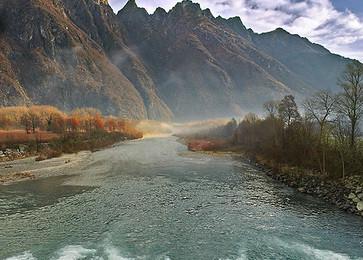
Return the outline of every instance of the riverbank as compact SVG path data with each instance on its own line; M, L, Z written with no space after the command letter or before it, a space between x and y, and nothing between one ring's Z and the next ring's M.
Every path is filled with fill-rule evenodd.
M33 180L42 177L46 177L66 175L74 172L69 167L79 163L93 152L107 148L124 141L137 139L136 137L128 136L117 133L94 133L91 135L69 135L55 140L49 143L33 144L29 144L17 145L16 148L1 150L0 171L0 184L5 185L20 181L29 180Z
M37 161L35 156L17 160L13 161L3 162L0 163L0 185L8 185L16 182L30 180L34 180L39 178L43 178L55 176L70 175L74 174L74 169L79 167L83 163L90 157L91 153L90 151L82 151L82 152L71 154L66 154L59 157L47 160L41 161Z
M247 155L240 146L236 146L226 143L218 142L207 140L183 139L182 142L186 144L189 150L194 152L213 153L229 153L238 154L245 162L253 165L270 177L302 193L308 194L320 198L325 201L332 204L345 211L351 213L361 216L363 216L363 178L360 176L352 176L341 179L333 179L310 170L302 169L296 167L282 166L277 166L272 162L267 161L262 158Z
M335 205L339 208L347 212L362 216L363 216L363 178L359 176L352 176L341 179L332 179L309 170L296 168L297 167L289 167L285 166L278 169L269 167L268 165L257 164L257 167L264 170L265 173L272 178L288 186L293 188L302 193L309 194L320 198L327 202Z
M141 133L134 134L136 135L117 132L95 131L88 133L68 133L48 141L42 139L38 139L35 141L6 143L6 144L0 142L0 162L11 161L28 157L37 156L36 160L40 161L60 156L65 153L75 153L86 150L94 151L98 149L101 149L122 141L143 138Z

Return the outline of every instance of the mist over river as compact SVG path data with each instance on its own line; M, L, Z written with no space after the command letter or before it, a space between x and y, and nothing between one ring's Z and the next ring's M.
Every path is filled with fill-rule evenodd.
M319 200L297 192L276 182L257 169L232 156L215 156L188 152L186 147L172 137L162 138L152 138L129 142L91 154L73 171L74 175L45 178L6 186L0 186L0 259L62 259L66 260L79 259L188 259L363 259L363 219L343 212Z

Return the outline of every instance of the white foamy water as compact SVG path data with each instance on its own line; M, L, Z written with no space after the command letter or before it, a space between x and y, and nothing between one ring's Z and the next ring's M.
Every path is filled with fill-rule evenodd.
M57 252L57 256L52 260L74 260L83 259L90 256L94 256L97 251L93 249L88 249L83 247L79 245L71 245L63 248Z
M106 253L108 258L106 259L111 260L132 260L134 259L130 258L123 257L118 249L112 246L108 246L105 251Z
M314 247L302 244L295 244L294 248L306 254L307 256L313 258L311 259L323 260L327 259L332 260L350 260L353 258L351 258L345 254L341 254L328 250L323 250L315 248ZM355 258L358 259L363 259L361 258Z
M280 245L292 251L293 252L298 252L304 255L306 259L327 260L353 260L352 258L345 254L339 253L329 250L319 249L312 246L301 243L291 242L287 242L276 239L278 245ZM354 260L362 260L363 258L353 258L355 259Z
M17 256L6 258L6 260L38 260L29 252L24 252L24 253Z

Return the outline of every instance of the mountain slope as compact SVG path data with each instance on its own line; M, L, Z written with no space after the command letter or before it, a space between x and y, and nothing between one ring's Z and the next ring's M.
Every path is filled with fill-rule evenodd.
M169 120L172 116L172 112L158 96L155 89L155 84L148 75L149 73L142 62L124 43L122 28L117 22L116 17L111 8L108 4L99 4L92 0L62 0L63 4L68 15L76 25L89 34L90 37L102 47L112 63L116 65L123 74L131 81L142 97L146 107L148 118L155 119L164 119Z
M29 104L53 104L64 110L89 106L96 107L106 114L113 114L127 117L169 120L174 119L194 119L237 115L247 111L260 109L263 102L270 99L277 99L287 94L295 94L299 100L321 88L337 90L336 78L351 60L333 54L324 48L296 35L292 35L281 29L259 35L246 28L239 17L226 19L213 16L209 9L202 10L199 5L187 0L181 2L168 12L159 8L152 14L137 6L135 0L130 0L116 16L106 0L4 0L0 5L0 105Z
M215 18L208 9L202 10L198 4L185 0L177 4L169 13L159 7L151 16L144 9L137 6L134 0L130 0L118 14L118 19L126 31L125 40L142 59L148 68L161 96L173 111L178 118L190 118L202 116L223 116L235 114L247 110L257 110L264 101L273 98L279 98L286 94L295 94L300 101L306 94L321 88L336 89L336 75L342 72L348 60L332 54L321 46L315 45L302 38L285 33L281 37L274 32L259 35L246 28L238 17L227 19L220 17ZM309 53L310 48L315 51Z
M337 90L337 76L340 75L347 65L352 60L331 53L330 51L319 45L312 43L307 39L297 35L293 35L280 28L279 28L274 31L261 34L249 34L253 42L258 48L281 62L302 78L306 82L315 88L322 88L332 90Z
M3 99L3 105L23 103L30 102L43 104L49 103L68 110L78 107L90 106L99 108L106 114L115 114L128 117L139 118L170 119L171 115L170 111L151 89L146 89L142 92L136 88L125 73L112 63L106 51L114 48L125 53L125 57L130 60L126 66L141 67L134 70L135 77L147 78L147 73L142 70L142 63L138 61L117 36L112 27L105 21L95 19L108 11L110 16L114 15L108 5L100 4L92 0L69 1L23 0L8 1L1 6L3 15L2 20L5 25L2 33L1 42L6 48L1 49L2 64L6 67L1 78L6 84L7 88L16 93L12 99ZM77 10L81 13L75 14L70 10ZM78 5L72 8L72 2Z
M118 14L121 24L126 28L128 43L134 47L139 55L152 70L152 75L163 98L179 118L184 117L190 118L198 110L197 116L224 116L238 113L247 108L256 108L258 97L264 95L266 99L278 97L291 91L285 83L270 74L272 70L279 70L279 78L285 77L289 81L299 81L284 66L272 58L259 52L247 41L217 23L208 10L202 11L198 5L186 0L178 4L168 13L161 9L157 9L153 15L148 15L145 9L140 8L131 0Z

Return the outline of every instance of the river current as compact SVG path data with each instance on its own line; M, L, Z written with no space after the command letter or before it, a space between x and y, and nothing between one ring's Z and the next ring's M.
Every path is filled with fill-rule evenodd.
M94 153L70 176L52 177L0 187L0 258L9 260L44 259L64 260L83 259L113 260L118 259L226 259L363 259L363 219L343 212L333 206L312 197L299 193L276 182L257 169L232 156L215 156L188 152L185 146L177 142L176 138L168 137L132 141Z

